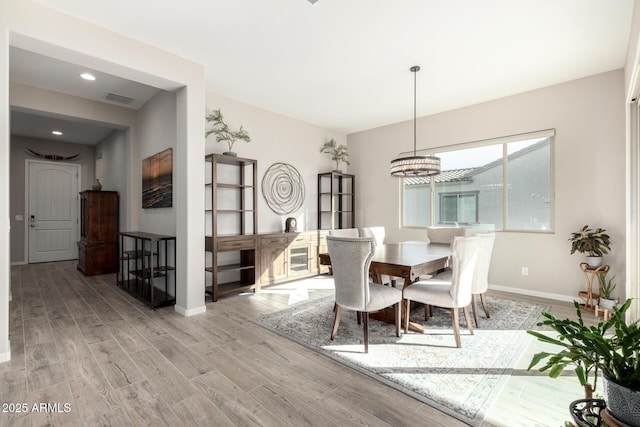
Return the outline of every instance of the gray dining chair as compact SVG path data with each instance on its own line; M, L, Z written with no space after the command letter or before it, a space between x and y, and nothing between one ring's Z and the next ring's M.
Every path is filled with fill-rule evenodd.
M473 329L467 307L471 304L472 296L472 289L478 255L479 238L475 236L465 237L455 236L452 245L451 268L452 276L450 282L436 279L422 280L405 287L403 291L404 304L406 308L404 329L406 334L409 325L410 309L411 300L425 304L425 319L429 316L431 306L446 308L450 309L454 334L457 347L461 348L461 342L459 326L459 309L462 307L469 332L473 335Z
M402 290L379 284L371 283L369 279L369 269L375 248L373 237L340 237L328 235L326 239L331 260L335 287L335 319L330 338L333 340L337 334L341 313L343 309L355 311L362 314L362 319L364 334L364 351L368 354L368 329L369 313L379 311L385 308L395 305L395 314L396 336L400 336L401 322L400 318L401 312Z

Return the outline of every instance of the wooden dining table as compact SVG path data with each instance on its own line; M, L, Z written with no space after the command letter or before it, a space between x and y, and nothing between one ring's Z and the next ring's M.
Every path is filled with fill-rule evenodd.
M423 241L405 241L385 244L377 246L371 262L370 271L374 283L382 283L381 276L385 275L393 277L399 277L404 279L403 286L408 286L421 276L435 273L447 267L451 254L451 248L450 244L430 243Z
M425 241L405 241L394 243L389 243L377 246L370 265L370 272L372 279L375 283L382 283L382 276L391 276L391 286L395 285L394 278L400 278L404 279L403 287L409 286L421 276L437 273L448 266L451 255L451 244L429 243ZM393 307L376 313L372 313L371 317L391 323L395 322ZM320 264L330 265L330 259L329 254L322 253L320 257ZM423 332L424 328L420 325L410 322L410 329Z

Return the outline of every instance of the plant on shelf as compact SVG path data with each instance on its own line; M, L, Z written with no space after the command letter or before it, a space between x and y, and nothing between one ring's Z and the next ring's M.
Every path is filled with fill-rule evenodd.
M541 363L540 372L549 371L550 378L556 378L569 366L573 366L580 383L584 389L586 398L591 399L596 388L599 374L604 376L605 400L609 412L620 420L631 425L640 425L640 419L631 419L632 415L625 414L622 407L637 411L637 406L629 404L634 401L640 406L640 326L637 321L627 324L624 317L633 300L629 299L619 308L614 308L612 317L593 326L585 326L582 318L579 302L573 302L577 312L578 321L567 319L562 320L547 312L542 312L542 316L547 319L536 325L547 327L558 333L558 338L538 331L526 330L542 342L556 345L562 348L557 353L541 352L534 355L528 370ZM619 401L621 394L625 400ZM590 374L594 375L591 383ZM614 391L610 390L619 387Z
M610 236L606 232L606 230L598 227L595 230L586 225L579 230L579 231L571 233L569 240L571 243L571 250L570 254L577 252L584 253L587 257L587 261L591 267L598 267L602 262L602 256L608 253L611 248Z
M204 133L207 138L210 134L214 134L217 142L226 142L228 146L228 151L223 154L234 155L236 154L232 152L233 144L238 140L242 140L248 143L252 141L247 131L242 126L236 131L231 131L224 120L220 109L212 111L206 118L207 123L211 123L213 124L211 128Z
M322 153L326 153L330 155L332 160L336 162L336 171L340 172L339 169L339 164L342 162L350 165L347 159L348 157L347 146L340 144L339 146L333 138L324 143L324 144L320 151Z

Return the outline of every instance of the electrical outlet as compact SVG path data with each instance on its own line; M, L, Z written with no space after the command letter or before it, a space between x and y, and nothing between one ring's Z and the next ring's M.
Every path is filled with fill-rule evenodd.
M527 276L528 274L528 267L523 267L522 266L521 273L523 276Z

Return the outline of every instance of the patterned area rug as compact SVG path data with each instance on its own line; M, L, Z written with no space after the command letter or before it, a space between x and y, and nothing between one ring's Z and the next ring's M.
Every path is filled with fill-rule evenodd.
M491 319L486 319L481 308L479 317L480 329L475 329L471 336L462 319L461 330L462 348L456 348L448 310L434 308L434 316L428 322L422 321L423 310L420 306L411 312L411 320L422 324L427 328L424 334L410 331L399 338L395 336L395 326L374 320L369 321L369 353L364 355L362 326L357 325L355 312L343 311L338 334L333 343L329 339L334 317L332 296L304 303L255 319L255 323L360 371L395 388L472 426L480 425L492 403L499 393L532 337L524 330L534 328L541 312L550 307L503 298L487 297Z

